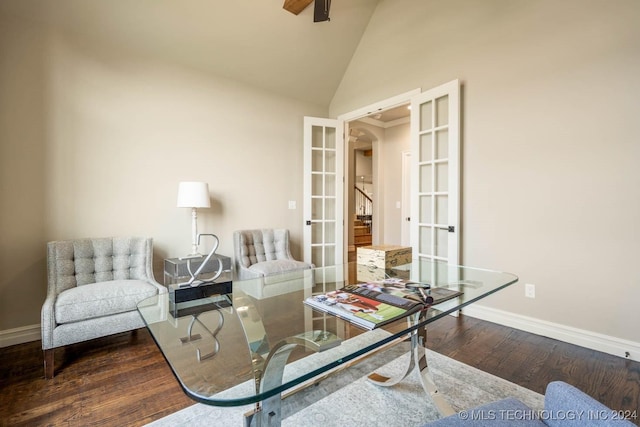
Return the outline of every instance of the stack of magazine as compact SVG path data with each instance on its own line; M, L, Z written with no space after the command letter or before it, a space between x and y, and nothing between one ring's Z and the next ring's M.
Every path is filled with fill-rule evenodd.
M400 279L391 279L383 281L353 284L338 290L309 297L303 302L314 308L334 315L366 329L373 329L426 309L430 306L461 295L461 291L444 288L432 288L427 284L407 281Z

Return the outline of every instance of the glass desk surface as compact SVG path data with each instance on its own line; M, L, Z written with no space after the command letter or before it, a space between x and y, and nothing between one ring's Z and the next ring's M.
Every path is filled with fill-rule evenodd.
M175 317L171 314L169 294L163 294L140 302L138 309L154 339L185 392L199 402L219 406L233 406L256 403L337 369L381 348L406 339L408 334L516 282L518 277L508 273L416 260L411 263L387 269L378 269L353 263L302 271L299 278L278 289L278 284L264 285L261 278L233 282L233 293L225 296L215 296L189 301L185 316ZM355 326L330 314L315 310L303 303L307 297L341 288L348 284L379 280L394 277L462 291L460 296L430 307L419 315L411 316L370 331ZM265 372L269 370L284 370L271 375L276 379L270 380Z

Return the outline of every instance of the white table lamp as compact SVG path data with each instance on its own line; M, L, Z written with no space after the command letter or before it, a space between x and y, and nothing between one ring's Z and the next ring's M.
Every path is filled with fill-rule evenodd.
M180 182L178 190L177 207L184 207L192 209L192 253L188 256L199 256L198 248L197 215L197 208L210 208L210 199L209 195L208 184L204 182Z

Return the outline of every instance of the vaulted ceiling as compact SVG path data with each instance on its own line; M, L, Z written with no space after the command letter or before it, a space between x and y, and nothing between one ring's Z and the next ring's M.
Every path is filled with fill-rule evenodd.
M0 13L17 15L42 22L79 40L155 57L197 69L290 97L321 105L328 105L332 98L367 26L378 0L334 0L331 5L329 22L313 23L313 5L296 15L283 9L284 0L57 0L1 0Z

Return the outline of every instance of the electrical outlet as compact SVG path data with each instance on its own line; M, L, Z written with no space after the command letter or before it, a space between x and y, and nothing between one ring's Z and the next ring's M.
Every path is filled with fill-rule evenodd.
M535 285L533 284L525 284L525 297L530 298L535 298Z

